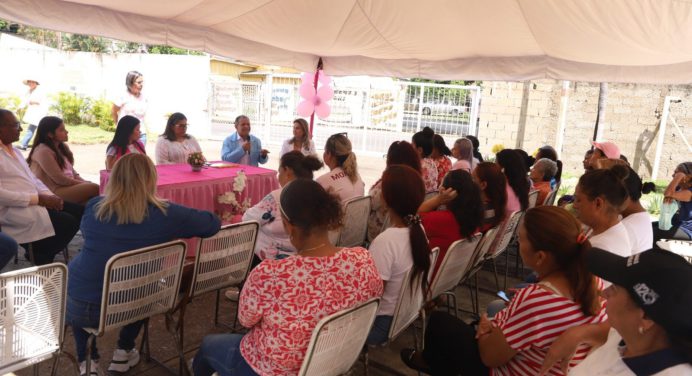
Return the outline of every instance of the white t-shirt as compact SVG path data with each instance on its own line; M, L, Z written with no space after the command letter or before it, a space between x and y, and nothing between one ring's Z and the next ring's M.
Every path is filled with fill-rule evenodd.
M365 186L359 174L355 183L353 183L340 167L336 167L335 169L317 178L316 181L328 191L331 189L333 193L337 195L343 203L353 198L363 196Z
M645 212L635 213L623 218L621 222L627 230L633 253L636 254L647 250L653 248L653 231L651 218L648 213L649 212L643 211Z
M20 107L26 107L26 111L23 117L24 122L31 125L37 125L44 116L46 116L48 109L48 103L40 86L37 86L33 92L28 91ZM30 102L38 102L38 104L30 104Z
M411 253L411 247L408 227L400 228L394 227L390 227L376 237L371 244L369 248L381 278L386 281L384 292L382 296L378 310L377 315L382 315L393 316L404 277L408 270L412 269L413 263L413 259Z
M288 138L290 139L285 140L281 147L280 157L289 152L294 151L294 144L289 143L293 138ZM313 140L309 140L309 143L307 151L303 146L300 150L303 155L307 156L311 155L316 157L316 149Z
M133 116L140 120L140 127L141 133L146 134L145 117L148 106L148 101L144 94L140 92L138 97L133 95L127 90L112 101L119 108L118 115L118 121L123 117L127 115Z
M622 359L621 349L619 345L622 338L616 330L611 328L606 343L596 349L590 354L580 363L569 371L569 376L634 376L637 374L633 370L628 367ZM692 375L692 366L687 363L670 367L654 374L651 376L688 376Z
M617 224L600 234L591 236L589 240L592 246L600 248L623 257L628 257L633 254L627 230L621 221L617 223Z

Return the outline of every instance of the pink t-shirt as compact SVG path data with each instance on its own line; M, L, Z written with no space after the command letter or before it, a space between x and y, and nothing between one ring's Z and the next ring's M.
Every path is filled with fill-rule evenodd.
M506 210L506 215L508 216L512 213L517 211L521 211L521 205L519 200L517 196L514 191L509 184L506 184L507 199Z
M382 295L383 284L372 257L364 248L343 248L332 257L308 257L294 256L279 260L265 260L252 270L243 288L240 296L238 317L241 324L252 329L242 338L240 348L242 356L257 373L270 376L298 374L314 327L324 317Z

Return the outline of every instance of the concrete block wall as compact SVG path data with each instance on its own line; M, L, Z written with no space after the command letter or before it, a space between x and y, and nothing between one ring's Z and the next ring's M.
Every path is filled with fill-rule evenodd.
M664 98L668 95L680 97L683 102L672 104L664 141L658 178L667 180L678 163L692 160L692 156L672 122L674 118L688 142L692 143L692 85L654 85L609 83L601 139L616 142L639 175L650 178L654 162L660 115L663 110ZM562 82L554 80L538 80L526 82L483 82L478 134L482 153L490 155L493 144L501 144L508 148L522 148L531 153L544 144L556 146L561 96ZM583 155L590 146L597 114L599 83L570 82L563 147L561 155L566 171L581 173Z

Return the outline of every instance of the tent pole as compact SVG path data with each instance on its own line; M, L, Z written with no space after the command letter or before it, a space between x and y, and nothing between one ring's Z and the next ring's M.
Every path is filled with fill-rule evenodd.
M569 100L569 93L570 81L566 80L562 82L560 109L558 124L557 136L556 143L556 150L558 158L560 158L562 151L564 143L564 136L566 124L566 119Z
M323 62L321 58L319 58L316 70L313 84L314 86L315 91L317 91L319 75L320 70L324 69L323 68ZM309 128L310 133L310 137L312 137L313 133L313 128L315 113L314 110L310 117Z
M669 116L670 108L671 101L679 102L681 100L679 98L670 96L666 96L664 100L664 105L659 127L657 143L651 177L652 180L656 180L659 171L660 163L664 140L667 125L667 121Z

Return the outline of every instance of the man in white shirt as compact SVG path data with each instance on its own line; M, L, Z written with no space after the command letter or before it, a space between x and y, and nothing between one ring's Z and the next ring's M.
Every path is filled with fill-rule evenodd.
M39 82L35 79L27 79L22 82L29 87L29 89L22 101L20 107L26 109L22 120L28 124L28 130L20 142L19 149L26 150L31 140L39 122L47 113L47 103L41 89L38 88Z
M26 249L32 244L35 264L40 265L52 262L55 254L64 249L78 231L81 218L84 208L78 205L65 202L49 190L30 170L20 151L11 145L18 140L22 129L20 123L12 112L0 108L0 224L2 231L14 239Z

